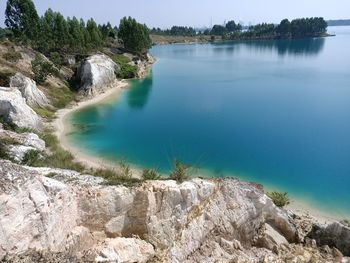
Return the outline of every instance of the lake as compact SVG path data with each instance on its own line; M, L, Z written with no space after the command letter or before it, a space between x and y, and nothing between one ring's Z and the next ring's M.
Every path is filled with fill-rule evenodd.
M124 159L132 164L142 167L156 168L163 172L170 171L174 158L203 169L204 174L217 177L232 176L264 184L269 188L287 192L294 198L305 200L314 206L342 217L350 214L350 27L331 27L328 31L337 37L292 40L233 42L206 44L183 44L152 47L151 53L158 59L149 77L143 80L133 80L131 88L120 95L114 102L88 107L70 116L70 122L78 127L67 137L73 144L90 154L112 160Z

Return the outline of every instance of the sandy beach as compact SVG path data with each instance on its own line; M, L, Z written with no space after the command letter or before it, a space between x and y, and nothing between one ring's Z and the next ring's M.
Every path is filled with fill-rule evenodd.
M85 153L83 149L75 147L68 142L66 135L72 131L72 128L66 120L67 117L74 112L79 110L85 107L93 105L99 103L108 103L113 100L125 89L129 87L129 82L122 80L124 81L118 81L116 85L102 93L88 99L80 101L71 105L67 108L61 109L56 112L56 118L53 122L53 127L56 135L61 144L64 149L70 152L75 156L75 160L82 163L90 168L99 168L103 167L114 168L118 167L117 164L106 161L101 158L97 157L93 157Z

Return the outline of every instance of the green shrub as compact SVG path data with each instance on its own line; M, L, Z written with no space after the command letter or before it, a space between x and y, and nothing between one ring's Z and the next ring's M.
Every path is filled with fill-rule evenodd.
M10 50L4 54L3 53L3 58L8 61L13 63L18 62L21 58L22 60L22 56L20 52L15 51L15 49L12 49Z
M10 157L6 148L6 144L2 141L0 143L0 159L10 159Z
M51 52L50 55L50 59L54 65L58 68L59 71L63 65L63 61L59 53L57 52Z
M9 87L10 81L10 77L15 73L8 71L0 71L0 86L5 87Z
M45 83L47 93L54 107L59 108L57 109L64 108L71 102L75 99L75 95L76 95L69 87L65 86L58 87L48 84L50 83Z
M39 163L40 157L40 152L36 150L30 150L26 152L22 160L22 163L23 165L34 166Z
M284 207L284 206L289 204L290 202L290 200L287 193L285 192L283 193L274 191L272 192L268 192L267 194L272 200L276 206L280 207Z
M132 61L128 58L128 57L121 54L117 54L113 56L112 59L113 61L119 65L126 64Z
M131 170L130 165L126 163L127 162L121 160L119 163L120 171L121 171L121 175L126 178L130 178L132 177L132 173Z
M32 107L33 110L40 116L49 120L52 120L54 117L54 112L45 108L36 107Z
M45 60L44 59L42 55L38 54L36 54L35 58L32 62L32 68L34 75L34 80L39 84L40 84L44 83L48 76L57 74L57 70L54 68L53 64Z
M180 183L188 179L189 177L189 169L192 167L189 165L184 164L177 160L175 160L173 170L170 175L170 179L175 180Z
M57 174L53 172L50 172L50 173L46 175L46 177L51 178L55 177Z
M41 134L41 138L45 141L47 147L50 151L50 153L44 155L40 160L35 163L35 166L42 166L74 170L80 172L84 171L85 167L81 163L74 161L74 156L69 152L63 149L60 144L56 136L50 131L46 130Z
M121 65L120 70L116 73L117 78L123 79L127 79L134 78L136 75L138 67L135 65L123 64L125 65Z
M106 180L108 185L122 185L130 187L140 183L140 180L136 178L131 178L130 168L126 168L124 165L124 168L118 169L98 169L93 172L94 176L102 177Z
M155 169L144 169L142 173L142 176L143 180L156 180L160 179L160 176Z
M33 129L24 127L17 127L13 130L17 133L33 133L34 131Z

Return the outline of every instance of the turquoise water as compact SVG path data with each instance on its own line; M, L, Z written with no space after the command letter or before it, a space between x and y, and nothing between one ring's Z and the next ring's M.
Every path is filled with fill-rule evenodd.
M149 78L141 81L132 81L132 88L122 93L115 102L89 107L72 115L70 121L78 127L69 137L74 144L92 154L113 160L125 159L131 163L144 167L155 167L165 172L169 170L172 160L176 158L204 169L213 176L234 176L261 183L275 189L288 191L292 197L303 199L330 212L342 216L350 213L350 27L335 27L328 30L337 37L314 39L240 42L209 44L156 46L150 50L157 59Z

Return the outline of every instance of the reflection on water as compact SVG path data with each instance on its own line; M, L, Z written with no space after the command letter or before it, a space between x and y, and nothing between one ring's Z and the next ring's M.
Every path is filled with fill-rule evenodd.
M280 56L290 55L291 56L314 56L318 54L323 50L325 42L325 38L310 38L306 39L284 40L249 41L245 41L226 43L228 42L218 43L214 43L214 52L219 52L232 53L236 51L238 52L241 48L246 48L253 51L259 51L264 52L269 51L276 52Z
M134 80L132 84L132 89L129 90L127 94L127 100L129 107L137 109L139 109L143 108L146 104L149 98L153 82L152 73L152 71L147 78L140 80Z

